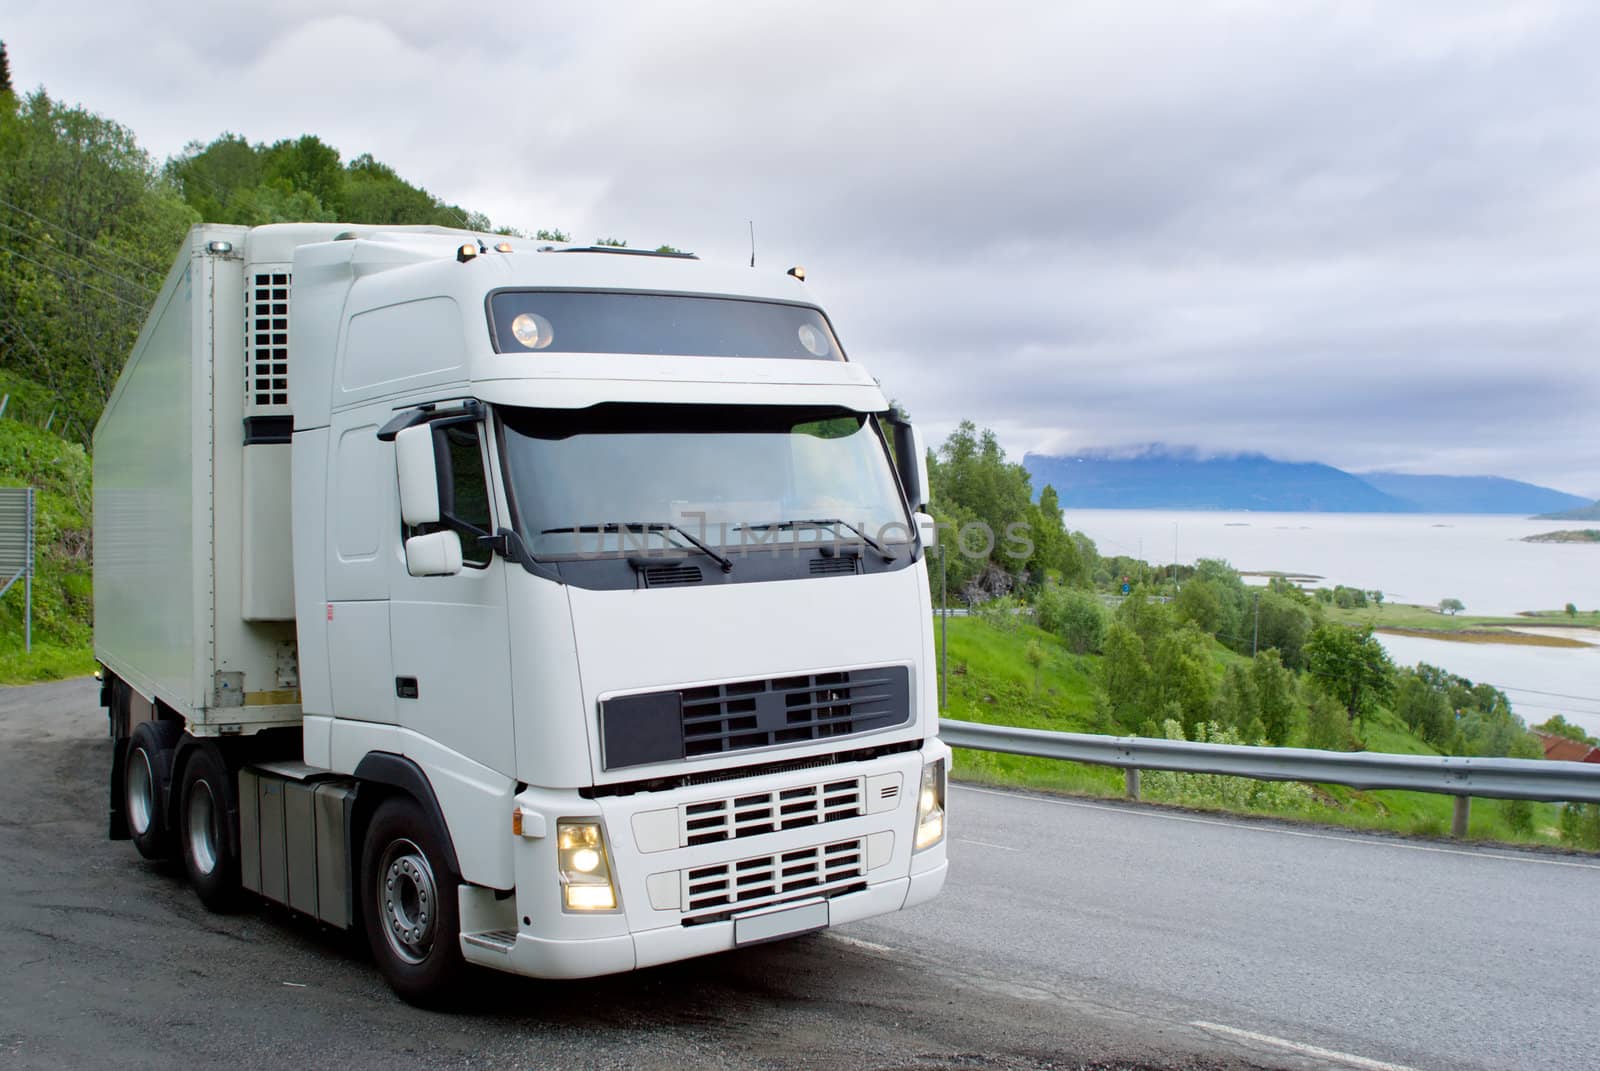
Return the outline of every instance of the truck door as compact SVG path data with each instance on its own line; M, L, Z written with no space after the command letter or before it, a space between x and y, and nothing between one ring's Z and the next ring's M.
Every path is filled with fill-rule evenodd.
M390 628L398 724L506 775L515 772L505 562L467 533L461 533L463 569L454 576L410 576L403 553L393 560L390 608ZM440 480L440 504L444 514L489 533L496 530L494 499L489 486L484 424L468 423L435 428L435 454Z

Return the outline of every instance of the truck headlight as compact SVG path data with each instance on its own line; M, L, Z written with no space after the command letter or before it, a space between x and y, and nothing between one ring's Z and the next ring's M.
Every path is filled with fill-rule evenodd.
M574 911L608 911L617 909L617 898L609 867L601 824L592 820L559 820L557 826L558 864L565 908Z
M916 850L921 850L939 843L945 835L944 813L945 797L945 781L944 758L923 766L919 793L917 824L914 845Z

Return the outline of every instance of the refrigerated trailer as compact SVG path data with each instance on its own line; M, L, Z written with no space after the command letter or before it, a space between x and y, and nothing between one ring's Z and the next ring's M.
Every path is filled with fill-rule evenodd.
M693 257L533 243L444 229L286 223L252 229L204 224L190 231L108 402L94 437L95 645L114 745L109 828L149 858L177 857L205 905L222 911L253 895L365 936L388 982L409 1001L439 1002L469 963L546 979L604 975L832 927L927 901L944 883L947 748L939 741L926 552L932 541L924 447L808 295L802 276L713 267Z

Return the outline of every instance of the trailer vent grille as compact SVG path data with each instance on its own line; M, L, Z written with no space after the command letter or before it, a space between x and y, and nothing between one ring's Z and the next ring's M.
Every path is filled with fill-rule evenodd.
M688 564L673 564L647 567L643 571L645 586L651 588L689 584L696 584L702 582L702 574L699 566Z
M860 887L866 871L863 840L855 839L685 870L681 872L685 925L715 921L743 911L796 900L840 895Z
M857 570L857 559L852 557L836 557L834 558L813 558L809 564L809 571L812 576L855 574Z
M605 769L609 769L717 755L732 752L814 742L902 725L910 720L909 671L903 665L724 683L685 689L614 697L601 702L601 729Z
M248 411L259 412L264 407L288 405L288 313L292 278L287 270L254 272L246 291L245 314L246 344L246 384L245 403Z
M863 813L863 783L861 777L685 805L681 811L681 843L689 847L860 817Z

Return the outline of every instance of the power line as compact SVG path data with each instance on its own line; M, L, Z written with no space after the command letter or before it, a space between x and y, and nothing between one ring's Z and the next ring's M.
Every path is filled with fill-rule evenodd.
M52 251L80 262L90 268L153 296L157 293L155 289L122 276L87 258L59 247L52 247ZM26 231L11 224L0 221L0 227L4 227L23 238L33 240L35 236Z
M11 254L36 265L67 281L72 282L141 312L145 311L144 307L123 297L89 283L77 276L38 260L1 243L0 250Z
M93 248L94 242L70 230L58 223L37 215L22 207L0 197L0 204L61 232L82 242L88 247ZM106 251L100 251L107 257L121 262L141 271L148 270L145 266L120 255Z

